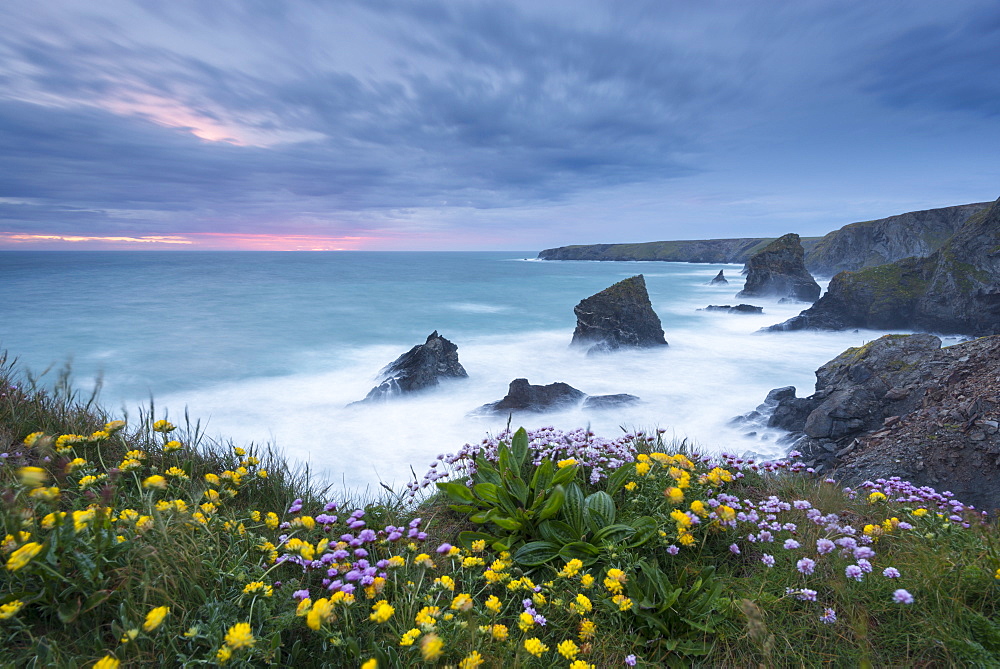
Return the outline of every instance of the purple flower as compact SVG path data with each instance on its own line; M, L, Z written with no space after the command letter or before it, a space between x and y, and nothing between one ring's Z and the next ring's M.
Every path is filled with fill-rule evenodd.
M820 618L820 621L826 624L831 624L837 621L837 617L835 611L831 608L825 608L823 614Z
M894 602L898 603L909 604L913 603L914 599L912 595L908 591L904 589L896 589L893 594L893 598Z
M623 660L627 666L636 666L637 662L637 658L634 654L630 654Z
M303 589L301 590L297 590L292 593L292 598L297 601L300 601L309 597L310 594L308 589Z
M871 558L875 556L875 551L871 548L867 546L861 546L854 549L853 554L855 558L860 559L867 559Z
M796 564L798 571L803 574L808 575L813 573L815 567L815 563L812 559L808 558L803 558L798 560Z
M741 552L737 544L734 543L729 546L729 551L735 555L739 555Z
M871 573L873 569L872 565L867 559L861 558L857 560L857 565L861 568L863 572L867 573Z
M299 513L303 506L303 499L296 499L289 508L287 512L291 514Z
M675 545L672 544L667 547L666 551L671 555L677 555L679 552L679 548Z
M328 512L337 510L337 504L334 502L328 502L324 507L324 511Z
M845 574L848 578L852 578L857 581L861 581L864 577L864 573L861 567L853 564L846 567Z
M900 578L900 572L896 568L892 567L888 567L883 570L883 576L887 578Z
M796 598L802 601L816 601L817 597L817 591L809 589L801 589L795 594Z
M817 539L816 545L817 551L820 555L824 555L832 552L835 548L834 542L830 540L825 538Z
M793 550L799 548L800 546L799 542L790 538L784 541L783 547L787 550Z
M771 555L766 553L761 557L761 561L769 568L774 566L775 562L775 558Z
M446 542L440 545L436 550L437 553L442 554L447 554L452 549L452 545Z

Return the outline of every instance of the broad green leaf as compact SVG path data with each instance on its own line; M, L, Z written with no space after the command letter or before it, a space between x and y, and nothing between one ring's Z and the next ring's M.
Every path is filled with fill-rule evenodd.
M607 543L620 543L630 536L635 533L635 529L630 525L622 524L612 524L604 527L594 533L591 538L592 542L596 544Z
M553 464L550 458L546 458L536 468L530 483L532 491L535 494L546 490L552 485L553 469Z
M563 508L565 501L565 490L562 485L557 485L552 489L540 510L538 516L540 520L545 520L553 517Z
M559 546L551 542L545 541L534 541L525 544L515 551L512 557L515 562L527 566L537 566L555 559L558 555Z
M521 529L522 525L520 521L504 516L496 515L490 518L490 521L503 529L510 531L515 531Z
M585 530L584 523L584 496L578 484L574 483L570 483L564 487L565 493L565 500L562 509L562 515L566 520L578 533L582 534Z
M656 534L658 527L655 519L649 516L643 516L638 518L630 523L636 532L625 542L626 546L634 548L642 545L648 541Z
M578 465L570 465L558 469L554 474L551 483L553 485L564 484L572 481L575 477L578 469Z
M614 524L616 515L616 508L613 499L606 492L598 491L586 497L584 504L586 521L592 532L595 532L606 526Z
M483 458L482 456L478 456L475 460L476 466L476 472L475 479L480 482L486 482L498 485L502 482L496 467L491 463Z
M579 532L575 531L571 526L564 522L553 519L544 521L540 524L539 529L545 539L552 541L560 545L565 545L580 540L581 536Z
M483 483L479 483L473 486L473 491L476 496L489 503L495 505L499 504L499 487L492 483L485 482Z
M521 426L514 435L511 441L511 453L519 473L523 466L527 456L528 450L528 436L525 429Z
M609 474L607 478L606 491L611 495L616 494L626 483L631 473L631 468L625 464Z
M519 476L510 476L503 482L506 489L517 501L521 507L527 506L528 494L528 487Z
M466 549L471 549L473 542L480 540L484 540L488 543L493 541L496 539L495 535L483 532L467 531L461 531L458 536L457 541L460 546Z
M477 501L472 490L462 483L454 482L437 482L436 484L439 489L453 499L459 502L474 503Z
M567 561L574 559L579 559L588 565L594 563L600 554L600 549L592 544L585 542L577 541L565 545L560 548L558 556Z

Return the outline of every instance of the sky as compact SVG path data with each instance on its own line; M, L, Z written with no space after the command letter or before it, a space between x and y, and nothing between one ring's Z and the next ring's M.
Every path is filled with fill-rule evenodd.
M993 200L1000 195L1000 3L985 1L715 0L285 0L3 0L0 14L0 250L77 249L212 250L535 250L568 244L822 234L848 223L922 209Z

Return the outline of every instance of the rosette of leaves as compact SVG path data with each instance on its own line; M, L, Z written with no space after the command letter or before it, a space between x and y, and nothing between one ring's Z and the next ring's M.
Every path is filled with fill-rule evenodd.
M557 469L549 458L535 466L528 458L528 434L522 427L514 435L509 446L503 442L499 445L497 463L492 463L481 457L476 457L476 472L471 486L456 482L438 482L437 487L455 503L450 505L453 510L469 514L470 521L483 525L483 531L459 533L458 543L468 548L474 541L485 540L496 551L512 550L541 535L539 525L556 516L563 506L565 499L565 484L573 480L577 472L577 465Z

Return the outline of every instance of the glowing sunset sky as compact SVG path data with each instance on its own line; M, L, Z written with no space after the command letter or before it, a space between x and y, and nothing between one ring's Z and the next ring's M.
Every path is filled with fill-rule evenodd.
M258 0L4 0L0 13L0 249L529 250L574 243L823 233L847 223L920 209L996 199L1000 194L1000 2L802 0L734 1L638 0L632 1Z

